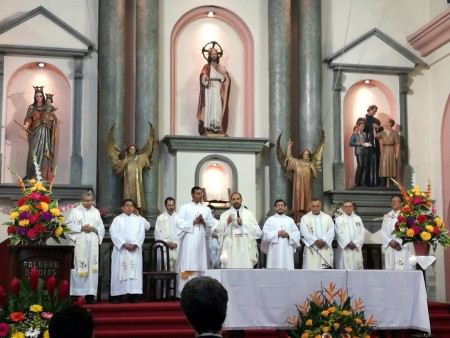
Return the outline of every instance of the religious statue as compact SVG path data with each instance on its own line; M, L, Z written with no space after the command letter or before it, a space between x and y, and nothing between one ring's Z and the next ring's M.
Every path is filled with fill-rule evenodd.
M366 171L365 184L370 187L376 187L380 185L379 175L380 153L380 147L379 140L376 136L378 132L382 131L381 123L379 119L375 118L378 108L376 105L372 105L367 108L367 113L364 119L365 123L364 132L366 134L367 142L369 146L366 148L368 153Z
M324 143L325 139L323 131L322 132L321 138L315 150L311 153L307 148L302 150L298 159L292 156L292 149L293 141L289 138L287 146L287 154L284 153L280 145L281 133L277 140L277 158L286 176L291 180L293 180L292 203L292 209L294 213L294 219L296 223L300 221L300 215L304 214L308 211L312 196L312 187L313 181L317 176L317 171L321 169L321 164L323 155Z
M47 98L48 104L44 102L44 94L43 90L44 86L33 86L35 91L33 104L29 106L24 120L23 128L27 131L28 135L29 148L28 152L25 178L30 179L36 177L36 169L33 158L35 156L41 172L41 176L43 180L51 180L53 168L56 139L56 129L57 119L55 114L56 108L52 105L53 101L53 94L47 94Z
M154 148L154 144L155 132L151 123L149 121L150 133L146 143L140 152L136 145L132 144L122 151L120 149L116 144L113 137L114 124L109 131L107 150L112 167L116 175L123 179L123 199L132 199L138 209L145 209L145 204L143 187L142 172L151 168L151 158Z
M198 129L200 135L225 135L228 124L228 103L230 88L230 78L225 68L219 64L220 59L223 55L223 51L220 45L215 41L211 41L203 47L202 51L203 57L208 61L203 67L200 76L200 90L197 117L198 121ZM208 55L206 58L205 53Z

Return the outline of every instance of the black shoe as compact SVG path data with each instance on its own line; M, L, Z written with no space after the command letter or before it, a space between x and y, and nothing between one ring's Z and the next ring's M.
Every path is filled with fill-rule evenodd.
M87 295L84 297L85 299L86 304L94 304L95 302L94 295Z
M139 295L137 294L129 294L128 297L128 301L131 303L139 303Z
M120 304L122 301L122 297L120 296L111 296L110 302L114 304Z

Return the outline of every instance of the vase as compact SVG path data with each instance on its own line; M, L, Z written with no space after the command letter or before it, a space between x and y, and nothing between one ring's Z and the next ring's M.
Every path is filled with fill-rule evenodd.
M428 256L430 251L430 246L428 242L414 242L413 245L414 245L415 253L418 256Z

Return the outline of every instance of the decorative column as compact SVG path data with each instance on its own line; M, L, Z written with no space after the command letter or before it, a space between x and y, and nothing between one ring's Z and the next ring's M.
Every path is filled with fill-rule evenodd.
M74 82L73 99L75 103L73 107L73 120L72 130L73 134L72 143L71 168L70 175L70 185L79 185L82 181L82 167L81 144L82 137L81 133L82 125L82 100L83 78L83 69L84 61L82 57L76 57L74 60Z
M299 15L298 30L298 60L299 64L298 75L298 134L296 142L298 149L308 148L312 152L319 142L322 131L322 65L321 38L321 1L313 0L300 0L298 6ZM323 175L320 171L319 176L314 182L312 196L321 198L323 194Z
M270 143L272 147L270 154L269 164L270 176L270 207L277 198L281 198L286 200L288 206L291 206L292 202L291 183L283 176L281 166L277 160L275 145L278 137L282 132L281 145L286 152L286 147L287 141L290 136L291 114L291 34L291 0L270 0L268 4L269 34L269 101L270 135Z
M107 138L110 127L116 125L114 133L116 142L121 148L123 144L123 128L125 73L124 69L125 65L125 0L99 0L99 31L98 36L99 44L98 70L99 74L98 95L97 163L98 172L97 177L98 181L97 204L107 210L116 210L120 207L122 198L122 182L116 177L111 168L107 154Z
M144 191L146 208L144 212L146 216L156 219L159 213L158 204L159 160L159 130L158 109L159 103L158 98L159 74L158 70L159 64L159 47L158 43L159 39L159 33L158 29L159 23L159 7L158 0L136 0L136 99L135 118L136 144L145 144L146 140L149 135L149 126L148 122L151 122L155 131L154 148L152 159L153 164L150 171L146 170L143 173L143 187Z
M344 190L344 166L343 159L342 142L341 144L342 136L342 132L340 127L336 128L333 128L333 182L335 190ZM333 70L333 83L335 84L334 88L333 97L333 126L342 126L341 102L342 82L342 72L337 69Z
M405 188L411 188L411 180L413 169L409 163L408 142L407 103L407 95L409 91L408 80L408 74L400 74L399 77L399 109L400 121L397 122L400 127L398 131L400 136L400 175L401 175L400 179L404 184Z

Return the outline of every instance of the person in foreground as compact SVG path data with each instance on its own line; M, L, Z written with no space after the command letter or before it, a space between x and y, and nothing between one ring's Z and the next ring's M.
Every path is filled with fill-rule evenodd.
M208 276L201 276L190 280L186 284L181 293L180 305L189 323L195 331L196 337L222 337L221 333L222 325L226 317L228 297L227 291L219 281Z
M50 320L49 325L49 334L51 338L89 338L93 337L94 325L93 317L87 309L76 306L70 306L54 314Z

